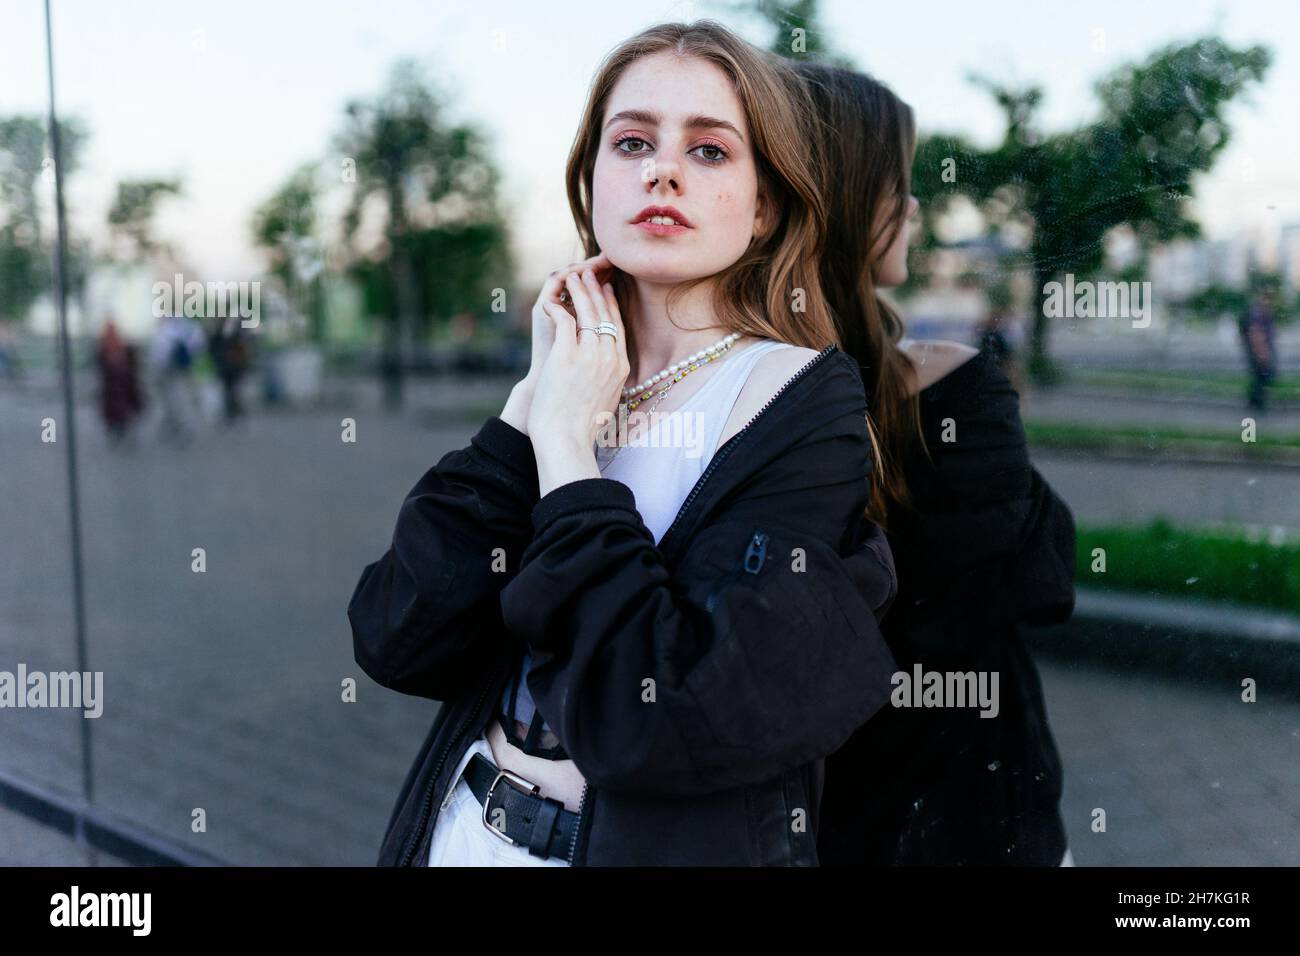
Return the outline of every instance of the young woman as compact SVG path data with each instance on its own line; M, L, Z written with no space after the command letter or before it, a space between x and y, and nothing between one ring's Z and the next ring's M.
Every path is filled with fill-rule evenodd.
M589 260L551 274L535 306L533 367L465 449L449 453L423 476L403 504L388 553L364 569L348 608L359 666L384 687L445 702L395 804L380 853L380 865L814 865L822 760L886 702L895 665L876 626L894 592L892 561L880 530L866 519L874 455L863 386L853 361L838 349L817 276L822 215L813 156L797 121L811 111L799 79L714 23L654 27L616 48L598 71L569 160L567 193ZM626 441L606 443L612 413L655 411L694 420L702 454L669 440L664 418L629 421Z
M1055 865L1069 861L1059 803L1063 775L1045 712L1038 674L1018 634L1019 624L1064 621L1073 612L1074 528L1071 513L1030 464L1016 394L993 356L954 342L909 340L896 313L876 293L907 279L908 221L918 207L909 187L915 135L911 110L888 89L867 76L836 68L800 64L827 135L824 189L830 218L821 275L845 348L860 365L880 440L883 463L871 512L885 529L897 563L900 593L881 627L903 673L983 673L997 695L994 707L885 707L827 761L820 849L823 863Z

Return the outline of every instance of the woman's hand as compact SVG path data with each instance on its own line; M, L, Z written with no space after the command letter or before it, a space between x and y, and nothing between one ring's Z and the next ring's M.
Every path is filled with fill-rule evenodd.
M513 389L500 418L523 433L528 434L527 424L528 412L538 379L554 340L554 321L542 308L546 303L563 308L565 304L560 297L568 276L590 268L601 282L611 274L614 268L604 254L600 254L550 273L543 284L532 310L532 354L530 368L527 374Z
M540 307L553 324L553 343L538 378L527 417L528 434L532 437L539 470L539 491L543 495L561 485L584 478L600 477L593 450L595 439L615 412L630 369L622 320L612 286L599 283L591 268L567 276L564 283L577 314L577 320L557 302L543 302ZM612 324L618 335L599 334L592 328L603 322Z

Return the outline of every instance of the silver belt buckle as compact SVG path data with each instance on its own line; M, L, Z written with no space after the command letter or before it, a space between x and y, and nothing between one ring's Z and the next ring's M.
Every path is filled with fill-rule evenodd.
M489 822L488 815L492 797L498 784L504 777L520 785L522 789L532 795L537 795L540 791L539 786L508 770L499 768L498 774L494 779L485 798L481 818L485 827L493 834L511 845L518 846L524 846L521 842L511 839L504 831L499 829Z

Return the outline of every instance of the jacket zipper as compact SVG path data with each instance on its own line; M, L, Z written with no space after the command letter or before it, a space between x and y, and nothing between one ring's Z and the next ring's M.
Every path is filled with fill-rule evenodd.
M427 785L421 812L415 833L398 866L410 866L413 856L423 840L423 836L431 814L435 795L435 786L439 775L452 749L477 717L489 692L495 681L489 676L472 711L461 724L451 739L444 747Z
M579 839L588 825L589 821L584 815L584 809L590 787L585 781L577 812L579 817L579 823L575 828L568 855L571 866L576 864L576 852Z
M756 421L790 388L838 347L832 344L827 346L788 381L765 404L726 444L715 453L707 469L696 483L687 497L675 519L661 538L660 544L669 537L681 522L708 479L725 458L730 454Z
M759 573L765 561L766 555L766 545L769 537L767 533L760 531L755 533L745 553L742 565L743 572L755 575Z
M766 558L766 548L769 536L766 532L756 531L750 541L742 558L739 569L728 573L714 588L705 602L706 611L712 613L723 590L740 578L743 573L759 574Z

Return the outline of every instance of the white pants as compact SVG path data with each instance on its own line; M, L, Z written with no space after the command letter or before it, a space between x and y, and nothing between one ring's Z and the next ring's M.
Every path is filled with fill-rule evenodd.
M563 857L540 858L531 854L525 846L514 846L489 832L483 820L483 807L461 774L476 752L494 763L491 749L485 737L481 734L461 759L449 792L445 797L435 825L427 865L432 867L505 866L566 867L570 865Z

